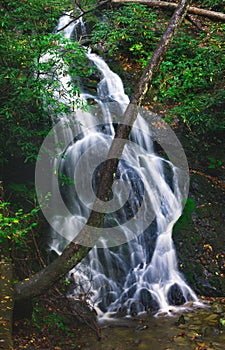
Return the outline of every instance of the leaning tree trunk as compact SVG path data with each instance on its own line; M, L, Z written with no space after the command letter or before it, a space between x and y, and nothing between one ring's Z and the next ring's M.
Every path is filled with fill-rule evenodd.
M121 124L118 129L109 151L108 160L113 155L112 161L105 162L105 166L103 170L101 179L97 195L98 199L106 200L110 197L113 180L113 174L116 173L118 163L124 147L125 142L115 142L119 139L127 140L129 136L130 130L137 116L138 108L147 92L148 88L159 68L160 64L164 58L175 34L186 14L190 0L180 0L179 5L174 13L164 34L160 42L151 59L147 65L138 83L135 91L127 108L123 117L124 124ZM79 245L75 242L71 242L63 252L61 256L44 269L36 274L25 280L20 282L15 285L15 298L19 300L36 296L42 293L83 259L91 248L88 247L89 233L85 226L78 235L82 237L87 237L87 247ZM88 220L87 225L97 227L102 227L104 220L105 214L95 211L95 204ZM117 159L114 158L116 154Z
M173 10L177 8L178 4L176 3L163 1L157 0L111 0L113 4L114 3L138 3L153 7L157 7L169 10ZM188 9L188 13L191 14L200 16L214 20L220 21L224 21L225 23L225 14L223 13L207 10L195 7L190 6Z

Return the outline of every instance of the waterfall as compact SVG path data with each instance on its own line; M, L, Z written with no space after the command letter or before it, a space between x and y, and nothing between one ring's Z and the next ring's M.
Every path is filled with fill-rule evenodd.
M70 290L70 297L79 298L79 296L85 294L90 304L97 310L99 317L110 315L132 315L147 312L158 313L164 311L168 313L190 301L197 302L197 297L188 285L178 269L176 255L172 238L173 225L182 213L182 200L187 194L187 186L180 184L186 176L179 166L157 154L155 148L154 132L163 132L164 126L152 130L144 114L139 112L130 136L130 141L126 144L117 171L114 175L113 210L109 210L106 216L104 227L106 234L99 239L86 258L69 273L73 286ZM113 72L102 58L87 50L87 57L96 68L100 76L96 94L83 92L80 97L86 101L95 101L95 108L85 112L81 111L75 115L74 119L70 116L63 116L65 121L77 120L73 128L77 128L75 140L69 126L63 134L64 142L67 146L58 164L60 174L70 179L75 179L75 184L63 184L60 188L60 194L68 209L68 213L61 211L55 199L55 210L52 215L51 222L53 229L50 249L60 255L66 243L74 239L88 219L98 186L103 162L106 158L115 133L118 121L115 116L122 116L130 100L125 93L121 79ZM84 30L82 19L67 26L63 31L66 38L76 37L73 32L78 25ZM57 77L64 89L71 84L70 76L64 77L59 73ZM70 17L66 14L59 20L58 29L69 23ZM161 119L151 114L155 124L162 123ZM174 139L171 142L173 148L179 147ZM65 96L63 100L66 104L69 97ZM175 151L179 159L181 151ZM120 189L125 184L126 190Z

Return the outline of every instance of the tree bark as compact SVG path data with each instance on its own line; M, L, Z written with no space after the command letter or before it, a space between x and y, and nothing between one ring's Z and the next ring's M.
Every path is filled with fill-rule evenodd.
M108 160L113 156L112 161L106 161L104 167L97 195L97 198L106 201L111 196L111 189L113 182L113 174L116 172L119 160L122 154L125 143L129 136L131 128L136 118L138 112L138 108L147 92L149 86L167 52L169 46L179 26L186 14L190 0L180 0L179 5L174 13L166 30L160 42L151 59L145 69L138 83L135 91L127 108L123 117L124 124L120 124L117 130L116 134L109 151ZM64 275L85 257L91 248L86 246L82 246L72 241L63 252L61 256L44 269L36 274L27 279L16 284L14 291L16 300L37 296L50 287L55 282ZM104 222L105 214L96 211L95 204L88 220L87 225L97 227L102 227ZM90 232L84 227L78 235L84 237L88 246L89 236ZM118 139L123 139L125 142L117 142Z
M111 0L113 4L114 3L135 3L146 4L147 6L163 8L165 9L172 10L176 9L179 5L176 3L169 2L157 0ZM216 20L225 22L225 14L223 13L207 10L195 7L190 6L188 9L188 13L191 14L205 17L214 20Z

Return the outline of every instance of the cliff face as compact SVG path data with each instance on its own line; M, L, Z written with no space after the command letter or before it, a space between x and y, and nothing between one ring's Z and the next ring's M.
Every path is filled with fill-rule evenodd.
M225 210L224 212L225 203L224 160L224 156L221 151L222 148L217 146L208 143L208 150L202 148L202 144L195 145L192 143L192 149L183 143L188 158L190 170L190 187L189 196L192 202L192 207L188 212L188 205L181 219L175 227L173 236L181 269L192 288L200 295L211 296L225 296ZM212 159L220 159L220 162L215 163Z

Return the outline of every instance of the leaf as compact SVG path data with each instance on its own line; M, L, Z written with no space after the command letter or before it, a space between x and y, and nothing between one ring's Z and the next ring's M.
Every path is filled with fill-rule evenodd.
M225 319L220 319L220 324L223 326L225 326Z

